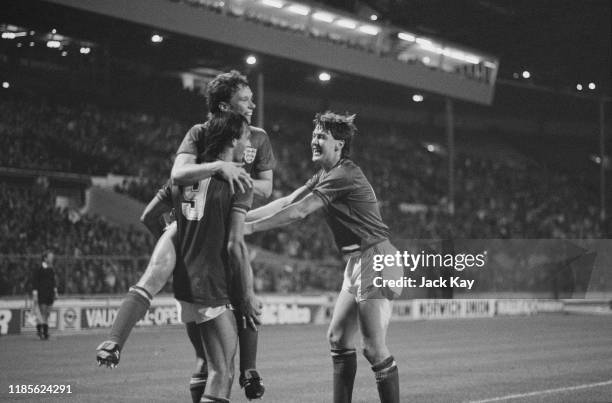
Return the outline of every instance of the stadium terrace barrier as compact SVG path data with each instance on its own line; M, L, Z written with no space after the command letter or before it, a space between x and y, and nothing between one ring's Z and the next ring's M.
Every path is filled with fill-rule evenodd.
M394 303L392 321L475 318L485 318L504 315L534 315L540 313L571 313L612 315L612 300L557 300L535 299L417 299L413 300L399 300ZM110 328L115 318L121 302L121 296L95 299L59 299L50 311L49 328L60 332L80 331L98 328ZM297 324L323 324L329 321L333 308L334 298L330 296L279 296L271 295L261 297L264 304L262 322L266 325ZM18 300L0 300L0 335L35 332L35 321L30 301ZM163 326L180 324L180 307L172 297L164 296L155 299L145 317L136 324L141 327Z
M538 313L559 313L567 311L566 304L576 305L582 302L575 300L568 301L560 300L534 299L415 299L413 300L399 300L394 303L392 320L396 321L468 318L483 318L506 315L534 315ZM589 304L588 300L582 300L584 304ZM612 307L608 310L612 315Z
M399 300L394 303L392 320L424 320L439 319L462 318L474 318L491 317L496 314L496 300L492 299L416 299L412 300Z
M49 322L49 328L53 331L78 331L99 328L110 328L115 319L123 297L110 297L94 299L59 299L50 311ZM262 296L263 307L262 314L262 323L267 325L280 324L321 324L326 322L331 315L332 298L327 296ZM0 334L13 334L34 332L36 328L36 321L32 309L31 300L5 300L0 302ZM163 296L154 299L144 318L137 323L137 327L145 327L175 325L181 324L180 306L173 297Z

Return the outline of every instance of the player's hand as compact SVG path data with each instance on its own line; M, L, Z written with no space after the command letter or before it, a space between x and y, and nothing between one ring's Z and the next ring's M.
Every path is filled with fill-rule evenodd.
M220 174L224 180L228 181L230 188L231 193L234 194L235 190L235 185L243 194L247 188L252 188L253 184L253 181L249 174L245 171L243 167L244 163L226 162L221 162Z
M261 317L261 310L263 306L262 302L252 294L247 294L244 299L241 305L240 309L242 316L242 324L243 328L250 327L257 332L257 325L261 325L260 315Z

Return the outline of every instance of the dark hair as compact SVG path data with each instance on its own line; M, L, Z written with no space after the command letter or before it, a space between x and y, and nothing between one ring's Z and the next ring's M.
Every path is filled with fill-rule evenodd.
M245 117L238 113L231 111L213 114L207 124L207 131L204 140L204 160L210 161L218 157L225 148L232 147L232 140L239 139L245 126L248 127L248 123Z
M236 91L238 91L241 87L249 85L247 78L239 72L235 70L232 70L228 73L220 74L208 83L206 90L207 105L210 113L216 113L220 112L219 106L221 102L229 102Z
M334 139L344 141L344 144L341 155L343 157L348 157L350 152L351 141L357 133L357 128L354 123L355 114L337 114L331 111L327 111L323 113L317 113L313 122L315 126L320 126L325 131L329 131Z

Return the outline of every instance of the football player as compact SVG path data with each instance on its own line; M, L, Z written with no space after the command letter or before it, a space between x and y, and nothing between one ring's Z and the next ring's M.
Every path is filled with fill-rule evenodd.
M179 148L173 169L174 180L178 183L189 183L219 174L228 182L231 192L238 189L241 193L252 186L255 195L265 198L270 196L272 188L272 171L275 161L268 136L263 129L251 126L250 144L244 151L242 162L238 163L222 161L202 162L197 157L204 151L208 123L196 125L189 130ZM160 237L152 255L147 269L137 284L131 288L119 311L111 332L111 339L101 344L97 350L97 359L100 365L115 366L119 363L120 350L134 325L146 313L153 295L160 291L174 269L176 256L173 240L176 233L176 225L170 225L164 232L159 217L171 208L170 201L163 199L165 192L163 187L147 207L141 219L153 234ZM210 82L207 88L208 109L213 113L232 111L240 113L250 123L255 105L252 101L252 94L246 78L235 70L218 76ZM240 382L248 399L260 398L265 390L262 380L256 369L257 342L258 334L254 329L239 326L240 355ZM197 327L194 322L186 322L186 329L196 353L196 371L190 381L190 388L194 402L198 402L206 384L206 362Z
M327 335L330 343L333 366L333 403L346 403L351 401L356 368L355 336L359 327L363 338L363 354L372 366L381 403L399 403L399 380L396 362L386 346L386 334L391 315L391 300L402 292L398 288L378 287L376 279L382 277L400 278L403 273L403 267L389 267L378 273L373 267L373 255L394 255L398 251L390 244L388 227L382 221L376 196L370 184L357 164L349 158L350 147L357 130L352 116L326 112L315 117L311 141L312 159L320 168L308 182L288 196L274 201L247 214L245 234L272 229L302 219L317 210L323 210L338 247L347 262L344 274L344 281L336 303Z
M241 319L239 323L245 322L255 331L261 307L253 292L253 278L243 234L245 214L252 204L252 190L242 193L232 193L228 182L213 176L184 185L173 185L172 196L177 225L176 266L173 275L173 287L175 296L181 304L181 315L184 322L195 322L200 332L209 371L202 402L229 402L233 376L233 363L238 341L238 324L231 307L236 307ZM232 161L234 154L243 156L250 134L248 123L244 116L235 112L219 112L209 122L205 139L203 161Z

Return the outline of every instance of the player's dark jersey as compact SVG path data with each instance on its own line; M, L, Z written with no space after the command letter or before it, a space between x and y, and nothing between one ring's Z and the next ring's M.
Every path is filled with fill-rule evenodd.
M231 213L234 209L246 212L252 205L252 190L245 193L236 192L233 197L230 193L229 183L216 177L210 177L190 186L175 186L171 191L177 224L177 260L173 276L173 286L175 297L180 300L198 303L213 307L230 303L231 296L229 290L230 280L232 276L228 266L228 257L227 248Z
M37 290L39 303L41 303L49 305L53 303L55 296L54 289L56 285L54 269L43 262L40 267L34 269L32 277L32 289Z
M351 159L341 159L333 168L328 171L321 169L306 183L306 187L316 195L321 198L325 205L326 219L332 231L338 248L346 252L359 249L363 250L370 246L389 238L389 228L383 223L375 194L370 184L360 168ZM351 247L356 244L359 247Z
M250 126L251 133L250 138L251 145L245 149L244 156L245 170L250 173L255 172L255 173L274 169L276 162L267 133L263 129L252 126ZM204 139L207 131L208 124L204 123L195 125L188 131L178 149L177 154L186 153L198 156L202 155L206 146Z

